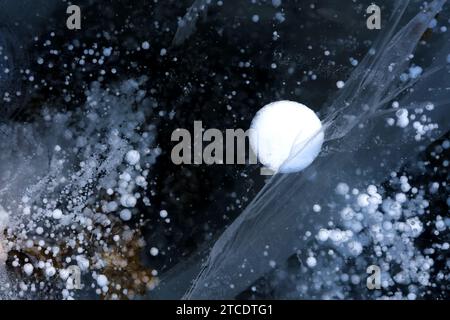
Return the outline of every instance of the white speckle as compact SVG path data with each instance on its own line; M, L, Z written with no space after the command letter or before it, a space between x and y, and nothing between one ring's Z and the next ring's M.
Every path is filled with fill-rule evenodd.
M317 265L317 261L316 258L311 256L312 257L308 257L306 261L306 262L308 266L308 267L313 268Z
M402 203L406 202L407 199L405 194L403 193L397 193L395 197L395 198L398 203Z
M343 208L340 213L342 219L347 220L351 220L354 216L355 213L352 208L348 207Z
M338 89L342 89L345 85L346 84L342 81L337 81L336 85Z
M436 19L432 19L429 24L428 27L432 29L436 27L437 25L437 21Z
M408 111L405 109L400 109L396 112L397 120L397 126L404 128L408 126L409 122L408 115Z
M23 269L25 273L29 276L32 275L34 268L32 264L28 263L24 265Z
M122 219L124 221L129 221L131 218L131 211L127 209L122 209L124 210L120 211L120 219Z
M282 4L282 0L272 0L272 4L274 7L278 7Z
M135 165L139 163L140 159L140 155L138 151L136 150L131 150L129 151L128 151L125 157L126 161L131 165Z
M411 79L415 79L419 77L422 74L423 70L420 66L414 66L409 69L409 76Z
M30 215L31 213L31 208L29 206L25 206L27 207L24 207L23 212L24 215Z
M373 185L369 185L367 188L367 190L368 194L372 196L376 195L378 190L377 191L377 187Z
M77 264L82 271L84 271L88 269L90 265L90 263L88 259L85 257L80 255L76 257L77 263Z
M97 283L99 287L104 287L108 285L108 278L104 275L98 275L96 281L97 279Z
M328 240L329 235L329 231L325 229L320 229L317 235L317 239L320 241L324 242Z
M351 58L349 59L352 66L357 66L359 62L357 62L359 61L353 58Z
M50 266L51 267L47 267L45 270L45 275L48 277L53 277L56 273L56 269L54 267Z
M421 234L423 230L423 226L420 220L416 217L415 217L407 220L406 219L406 224L409 228L408 232L412 237L416 237L420 235Z
M336 193L340 195L344 195L348 194L349 190L350 190L348 185L345 183L342 182L338 184L336 188Z
M348 247L350 252L353 256L357 256L361 254L363 249L363 248L360 242L356 241L352 241L348 243Z
M126 194L122 196L120 200L122 206L126 207L131 208L135 207L137 200L134 196L129 194Z
M143 48L141 49L148 50L150 47L150 45L148 41L144 41L141 46Z
M142 176L138 176L137 178L136 176L135 182L136 180L136 185L143 187L145 187L147 184L146 179Z
M160 217L164 219L165 218L167 218L168 214L169 213L165 210L161 210L160 213Z
M416 295L413 293L409 293L407 296L408 300L416 300Z
M154 247L153 246L150 250L150 254L153 256L157 256L159 253L159 252L158 248Z
M362 193L364 194L360 194L357 199L357 204L361 207L365 207L369 206L369 195Z
M56 209L52 212L52 215L53 219L54 219L58 220L62 218L63 214L61 210L60 209Z
M317 204L313 205L313 211L316 212L320 212L321 210L321 206Z
M108 47L110 48L104 48L103 50L103 54L105 57L109 57L110 56L112 52L112 48Z

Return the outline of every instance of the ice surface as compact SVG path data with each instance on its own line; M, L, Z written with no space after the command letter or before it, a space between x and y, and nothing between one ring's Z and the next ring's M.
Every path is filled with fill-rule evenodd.
M186 40L195 32L196 28L196 24L198 19L202 14L206 16L208 7L211 4L212 0L196 0L188 9L184 17L178 21L178 28L174 37L173 41L173 45L180 45Z
M450 49L447 39L437 39L440 48L430 66L424 68L424 74L417 78L402 82L402 74L406 72L410 63L409 59L430 22L441 9L446 1L434 1L396 33L394 32L407 6L408 1L398 1L390 23L391 29L384 32L374 47L355 70L326 110L325 132L326 142L323 153L311 166L301 173L274 176L253 201L219 238L213 247L207 261L194 284L185 297L189 299L225 299L233 298L251 285L260 277L285 261L291 254L308 251L307 243L302 237L309 232L315 235L331 221L339 221L339 209L347 205L345 198L335 192L336 186L342 182L361 190L367 188L368 182L377 185L386 179L392 171L398 170L408 159L412 159L429 143L450 129L449 97L450 79L446 58ZM400 127L387 125L386 116L396 116L387 104L397 99L399 105L409 110L425 109L426 123L432 123L434 129L427 132L426 137L418 137L413 126ZM321 212L313 212L314 204L320 204ZM435 108L425 108L431 102ZM360 251L355 243L353 250ZM360 204L366 201L360 198Z
M0 30L0 99L8 99L9 91L13 86L14 88L15 81L13 81L15 72L14 57L15 52L12 47L13 38L10 33L6 30Z

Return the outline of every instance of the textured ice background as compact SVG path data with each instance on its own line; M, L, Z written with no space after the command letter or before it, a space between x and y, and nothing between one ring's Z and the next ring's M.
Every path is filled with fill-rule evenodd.
M26 93L23 89L20 79L25 67L29 65L29 57L25 52L24 48L31 38L30 36L33 30L40 30L46 22L42 17L49 15L54 9L58 3L58 0L20 0L16 1L0 1L0 105L3 110L2 122L8 118L14 117L23 110L24 104L19 103L15 104L14 110L3 102L10 102L15 99L19 102L26 98ZM29 28L23 28L18 25L25 20L28 24ZM22 41L22 39L27 39L27 41ZM20 91L20 96L16 94Z
M432 62L418 79L411 71L409 81L401 81L402 74L407 73L410 57L428 26L446 1L435 1L398 31L398 25L403 13L408 5L408 1L398 1L387 30L349 78L337 97L330 101L325 122L325 134L327 142L323 153L311 166L301 173L274 176L261 192L215 243L204 266L185 298L192 299L226 299L233 298L252 284L256 280L295 253L308 250L307 243L301 236L309 233L315 235L331 221L339 221L339 208L347 205L346 200L334 191L339 182L344 182L352 188L366 189L369 183L379 185L391 172L399 169L407 160L412 159L432 140L449 130L449 96L450 80L447 56L450 51L448 38L438 39L440 48ZM387 104L395 100L405 109L425 108L431 102L434 106L425 112L428 122L438 126L427 132L426 137L419 137L412 126L403 125L401 112L397 114L399 127L386 125L388 114L396 112ZM312 284L311 279L302 279L305 285ZM312 208L320 204L320 214ZM366 265L371 265L371 257L367 257ZM311 258L308 263L315 266L315 261Z
M214 0L195 0L193 4L188 8L186 13L178 22L178 27L173 40L172 44L176 46L180 45L190 37L196 30L196 24L199 17L203 16L205 17L207 13L208 7L212 2Z
M182 295L191 279L197 278L186 298L232 298L253 284L255 280L281 265L296 252L312 270L329 272L343 264L342 259L332 259L327 268L318 254L321 247L313 244L316 238L323 242L325 233L332 241L331 246L344 257L359 256L362 268L374 260L360 251L360 245L366 250L374 246L373 239L379 236L376 231L366 240L337 230L343 208L351 207L356 215L364 213L370 218L359 221L368 229L377 218L378 207L389 204L388 199L381 199L379 184L410 159L414 160L422 148L448 130L449 116L448 36L434 34L431 41L436 52L430 65L424 66L422 74L409 58L444 1L434 1L425 13L421 13L396 33L409 1L398 1L389 26L372 50L354 71L337 96L324 107L326 144L323 152L314 164L302 173L274 176L252 203L223 234L213 247L200 275L196 278L207 245L188 261L167 274L162 290L171 295ZM0 141L0 206L0 229L5 227L28 236L35 236L35 228L42 225L50 230L60 230L62 223L47 219L55 207L65 204L64 214L80 220L92 218L92 212L83 208L97 207L103 220L111 212L120 218L119 206L129 207L133 211L134 195L144 187L132 182L130 188L121 188L130 177L134 180L154 163L159 150L147 148L152 144L153 128L142 110L150 110L151 100L138 86L148 78L126 80L112 89L120 93L119 97L93 83L86 92L86 102L71 113L59 112L58 106L47 105L32 123L16 123L12 119L0 126L4 133ZM210 1L196 1L181 21L173 43L179 45L194 33L197 20L205 12ZM319 280L325 276L318 273L302 277L299 286L311 287L318 283L317 296L309 295L304 297L346 297L336 285L333 293L321 292ZM430 262L409 242L402 252L413 256L427 276L426 267ZM406 220L403 224L405 239L412 239L420 229L418 220ZM127 153L131 150L139 150L145 168L130 168ZM357 197L347 197L335 192L340 182L361 192ZM121 196L106 202L103 192L112 188ZM0 276L0 289L11 293L8 281ZM425 117L419 126L414 126L406 112L419 118ZM98 286L106 282L94 272L92 276ZM9 60L1 65L17 69L18 65ZM0 90L12 85L6 80L0 81ZM132 130L145 124L150 125L138 133ZM5 33L0 36L0 42L7 43ZM397 100L400 107L391 107L392 100ZM18 295L24 294L19 285ZM412 280L421 283L422 278Z

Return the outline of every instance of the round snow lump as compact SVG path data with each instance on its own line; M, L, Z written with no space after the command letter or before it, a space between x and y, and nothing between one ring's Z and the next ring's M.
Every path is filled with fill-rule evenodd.
M250 138L250 145L261 163L268 168L276 172L289 173L301 171L311 164L320 152L324 139L321 121L312 110L302 104L291 101L279 101L268 104L258 111L251 123Z

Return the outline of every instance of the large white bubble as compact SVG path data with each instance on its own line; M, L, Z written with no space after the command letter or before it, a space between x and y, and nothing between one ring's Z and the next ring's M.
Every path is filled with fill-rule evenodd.
M302 104L291 101L277 101L264 106L256 115L251 123L250 144L261 163L268 168L276 172L286 173L297 172L302 170L311 164L320 152L324 137L321 121L312 110Z

